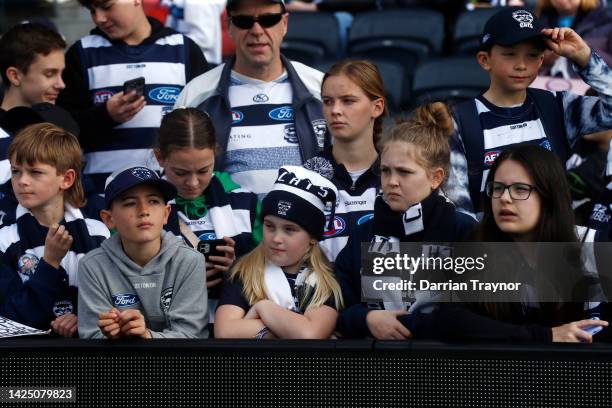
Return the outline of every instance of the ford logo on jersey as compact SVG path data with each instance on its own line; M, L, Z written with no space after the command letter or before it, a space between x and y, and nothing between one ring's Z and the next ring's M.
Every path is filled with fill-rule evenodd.
M200 234L199 239L205 241L218 239L215 233L213 232L209 233Z
M231 112L232 118L232 123L235 124L239 123L240 122L244 119L244 114L241 112L236 110L232 110Z
M181 89L177 87L158 87L151 90L148 95L151 100L165 104L175 104L181 91Z
M552 147L549 140L547 139L540 143L540 145L541 147L547 150L552 151Z
M335 216L332 228L330 229L326 227L325 231L324 232L324 237L328 238L337 235L341 233L345 230L346 226L346 223L343 218L339 217L340 216ZM329 221L327 218L326 225L327 226Z
M294 111L292 107L290 106L284 106L275 109L269 112L269 117L274 120L281 121L292 121L294 117Z
M357 222L357 225L361 225L366 222L370 220L374 217L374 214L372 213L365 215L359 218Z
M500 155L501 152L499 151L491 151L487 153L486 153L484 157L484 165L487 166L491 166L499 155Z
M128 293L124 294L112 295L113 303L116 307L126 307L133 306L139 303L139 298L136 294L132 293Z

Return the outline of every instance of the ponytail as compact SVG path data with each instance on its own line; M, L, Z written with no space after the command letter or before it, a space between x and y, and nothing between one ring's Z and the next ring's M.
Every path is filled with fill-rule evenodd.
M378 148L381 154L389 143L396 141L410 143L417 147L419 153L416 159L425 169L443 168L446 180L450 167L450 148L449 139L454 130L454 122L448 106L440 101L419 106L409 119L399 122L386 134L381 139Z

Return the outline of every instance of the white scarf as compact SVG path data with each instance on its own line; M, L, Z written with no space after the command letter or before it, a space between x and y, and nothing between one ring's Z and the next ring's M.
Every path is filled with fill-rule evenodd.
M267 261L266 264L264 276L265 290L267 298L282 307L293 311L297 311L299 307L299 303L301 299L294 299L287 279L281 267ZM299 288L306 283L313 287L316 285L316 273L312 273L308 268L302 268L296 277L295 290L296 294L302 292Z

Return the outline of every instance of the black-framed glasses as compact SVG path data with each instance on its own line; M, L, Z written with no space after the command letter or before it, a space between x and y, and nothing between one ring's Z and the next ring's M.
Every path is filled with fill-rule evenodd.
M532 191L537 189L535 187L525 183L514 183L510 185L505 184L500 182L489 182L486 186L486 193L488 197L493 198L501 198L503 195L506 189L508 189L510 196L513 200L527 200L530 196Z
M232 24L241 29L247 30L252 28L256 21L262 28L269 28L274 26L280 22L282 18L284 13L273 13L271 14L264 14L256 17L249 15L236 15L230 17Z

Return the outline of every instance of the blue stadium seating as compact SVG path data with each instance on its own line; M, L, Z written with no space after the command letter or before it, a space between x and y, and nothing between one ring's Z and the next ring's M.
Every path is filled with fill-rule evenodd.
M453 46L453 54L467 54L474 55L478 50L480 43L483 29L486 22L491 16L501 9L497 7L491 8L484 8L471 11L466 11L459 16L454 29Z
M444 16L437 11L414 8L412 9L390 10L367 12L356 15L349 34L348 54L352 57L360 57L380 61L390 61L402 65L406 74L409 78L418 64L431 56L440 55L444 38Z
M289 58L310 65L314 65L324 60L334 58L338 53L338 49L340 46L338 23L333 13L326 13L292 12L289 17L288 31L281 46L282 53Z
M475 57L447 57L428 61L419 66L415 72L412 90L412 102L414 107L426 102L439 100L452 103L477 96L486 90L489 85L489 76L478 64Z
M392 114L399 113L401 109L408 102L409 87L405 80L404 70L402 66L399 64L388 61L370 61L376 64L382 76L385 87L385 94L387 101L387 107ZM326 73L336 61L326 61L315 65L314 68Z

